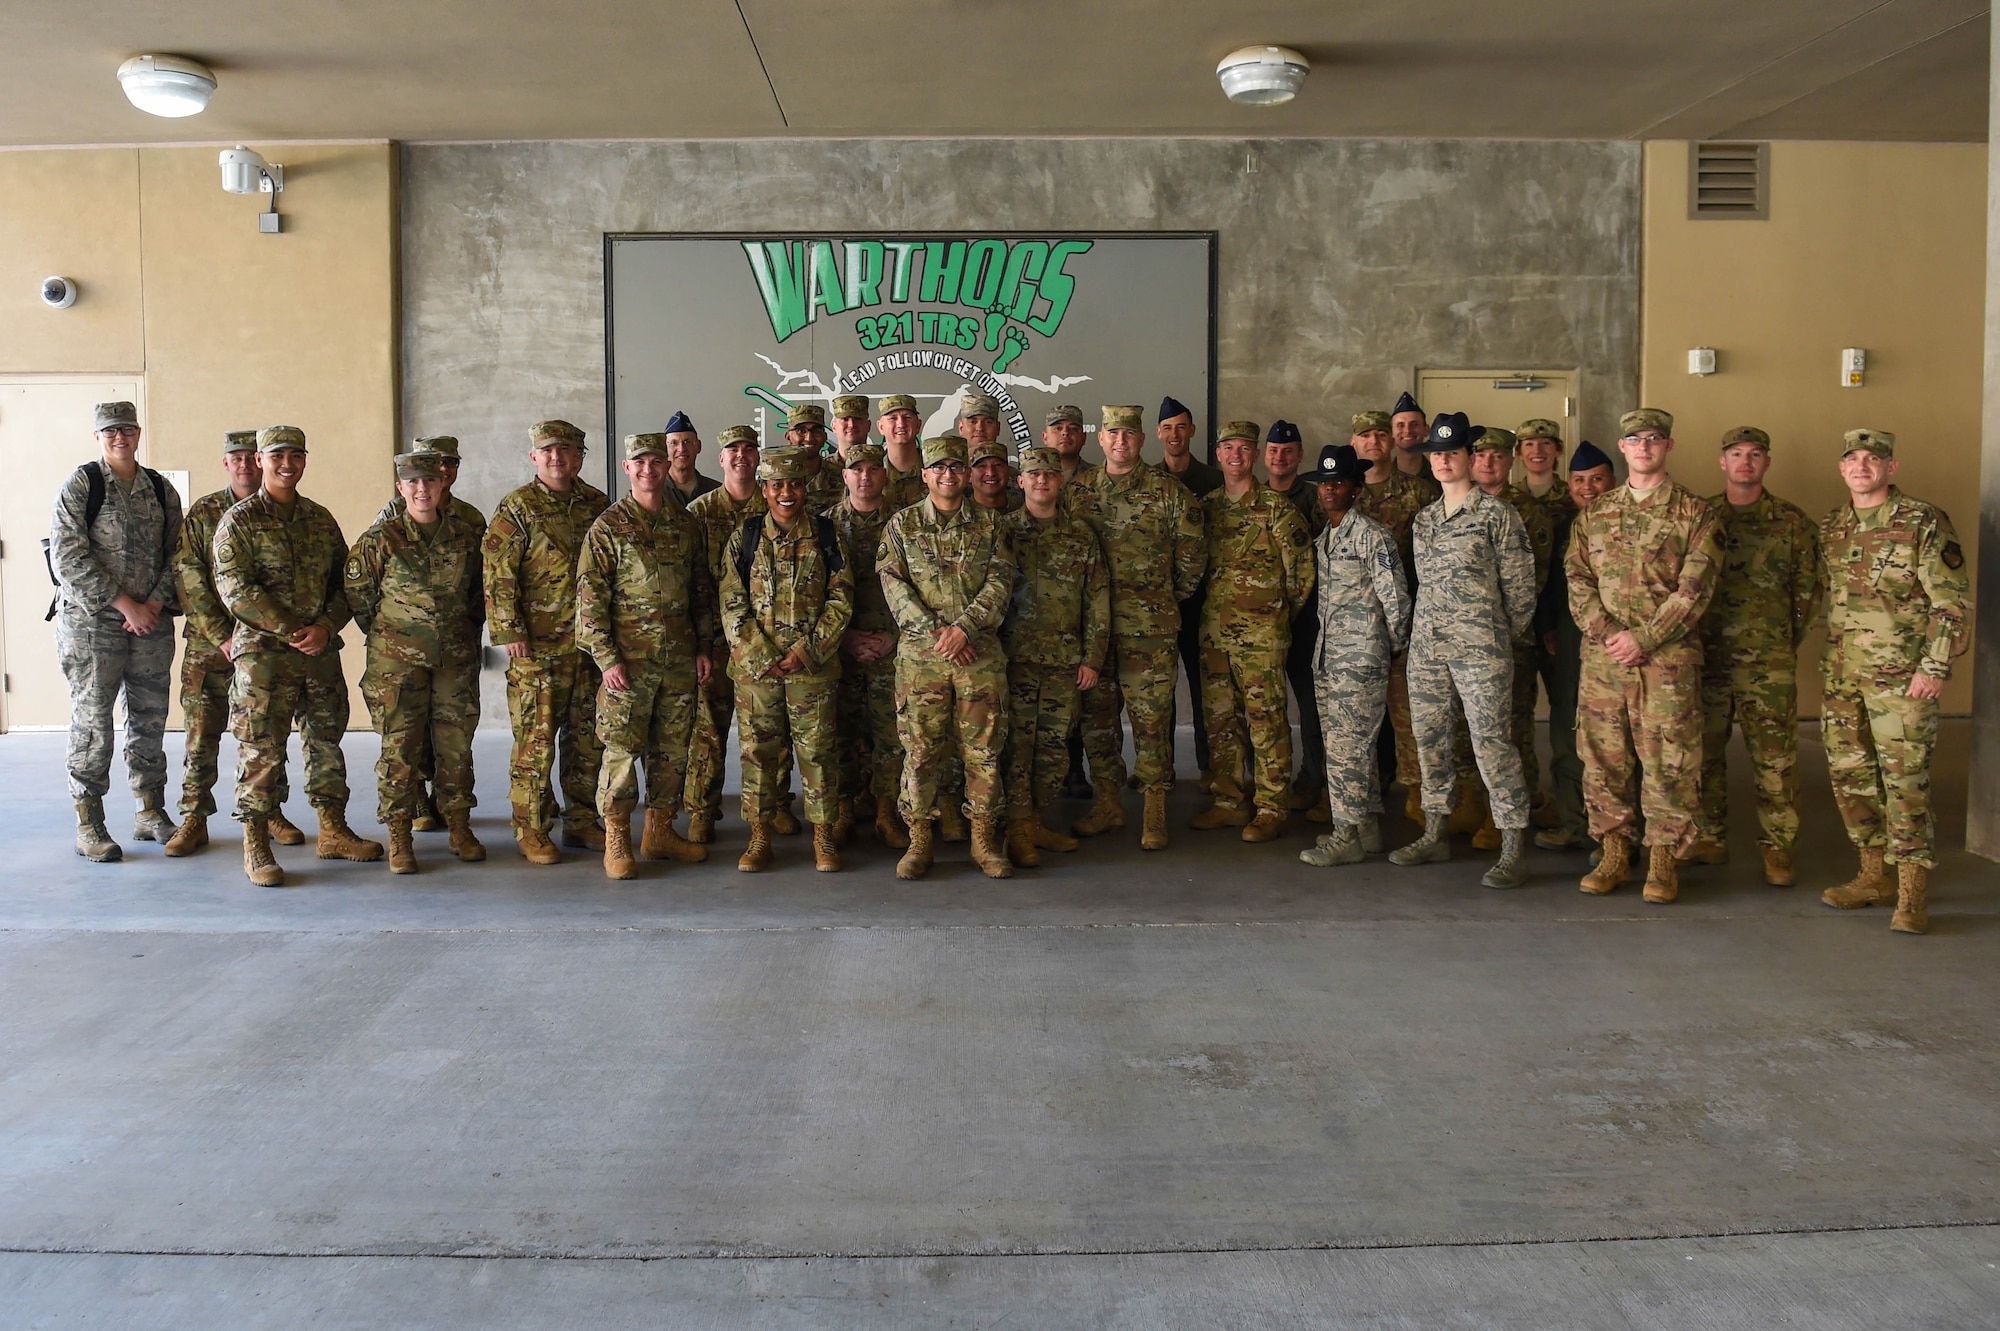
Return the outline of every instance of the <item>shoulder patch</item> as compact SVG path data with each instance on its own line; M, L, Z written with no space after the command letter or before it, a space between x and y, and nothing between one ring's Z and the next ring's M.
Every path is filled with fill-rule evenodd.
M1961 547L1957 541L1953 540L1945 543L1941 551L1941 559L1947 567L1955 571L1960 569L1964 566L1965 560Z

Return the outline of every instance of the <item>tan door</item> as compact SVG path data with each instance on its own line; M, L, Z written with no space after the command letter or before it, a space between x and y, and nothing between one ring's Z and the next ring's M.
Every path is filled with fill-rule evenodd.
M92 437L92 407L100 401L127 400L137 403L144 423L143 382L135 376L110 377L0 376L0 568L0 669L6 687L0 693L0 730L64 729L69 721L68 693L57 663L52 626L43 620L53 594L41 543L48 535L55 494L74 468L98 455Z
M1464 412L1474 425L1489 425L1512 430L1524 420L1540 417L1556 421L1563 429L1565 453L1577 443L1577 404L1574 372L1558 370L1448 370L1426 369L1418 371L1416 397L1427 413Z

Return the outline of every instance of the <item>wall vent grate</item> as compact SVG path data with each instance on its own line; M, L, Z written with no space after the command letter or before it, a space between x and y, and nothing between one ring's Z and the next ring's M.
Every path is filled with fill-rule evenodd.
M1690 146L1689 217L1693 219L1736 219L1767 220L1769 213L1769 143L1699 142Z

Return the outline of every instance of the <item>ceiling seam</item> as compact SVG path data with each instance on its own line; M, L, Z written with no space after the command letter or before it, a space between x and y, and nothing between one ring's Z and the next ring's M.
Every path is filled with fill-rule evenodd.
M734 0L735 7L760 68L763 73L784 127L789 129L789 120L750 24L740 0Z
M1990 14L1975 14L1926 36L1912 41L1849 72L1833 82L1800 94L1762 111L1750 121L1738 123L1752 123L1757 119L1767 117L1839 83L1858 76L1909 51L1934 41L1970 24L1989 18Z

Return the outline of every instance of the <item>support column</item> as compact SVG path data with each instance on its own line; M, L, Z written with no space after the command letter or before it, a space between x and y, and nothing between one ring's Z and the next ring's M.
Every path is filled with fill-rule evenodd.
M1989 178L1984 385L1978 575L1974 585L1976 619L1971 667L1974 673L1974 709L1966 834L1968 850L1990 859L2000 859L2000 613L1979 613L1978 597L2000 586L2000 23L1994 23L1989 68Z

